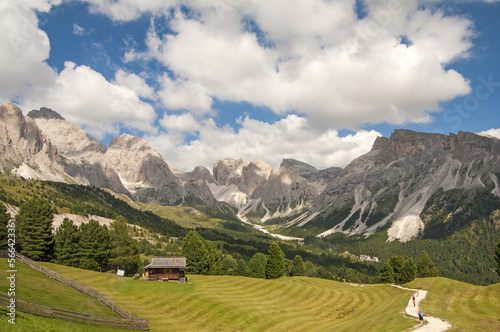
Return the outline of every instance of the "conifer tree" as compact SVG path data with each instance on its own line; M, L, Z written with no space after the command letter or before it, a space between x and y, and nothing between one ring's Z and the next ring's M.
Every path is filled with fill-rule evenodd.
M500 275L500 239L497 244L496 251L495 249L495 254L496 270L499 275Z
M73 224L73 222L67 218L65 218L62 223L57 230L55 236L54 257L54 261L59 264L75 267L79 267L79 237L80 233L77 226Z
M266 268L266 277L269 279L274 279L283 276L285 269L285 256L278 243L274 242L270 246L268 252L268 256Z
M189 269L189 272L195 274L205 274L209 271L206 267L209 260L207 251L204 244L204 240L197 231L192 230L185 236L181 247L181 251L182 255L186 257L186 263Z
M4 250L8 249L8 232L7 225L10 219L10 214L7 213L7 210L5 206L1 201L0 203L0 250Z
M138 252L137 242L129 235L130 231L127 225L126 219L120 216L111 223L109 232L111 249L110 254L109 264L117 270L119 269L124 270L126 275L131 275L136 273L141 262Z
M248 276L251 277L257 278L261 278L265 279L266 277L266 271L267 261L268 259L265 254L261 253L257 253L252 256L252 257L248 265Z
M415 278L417 267L415 263L411 257L410 259L406 260L403 266L401 273L401 283L404 283L409 282L414 280Z
M424 251L421 255L419 259L417 261L417 276L422 278L427 277L435 277L439 275L439 270L435 267L434 263L427 253Z
M381 271L380 272L380 279L382 283L394 283L394 270L390 263L388 262L386 262L382 267Z
M206 255L207 259L203 274L214 275L220 275L221 273L221 262L219 254L215 246L212 241L205 240L204 243L204 248L206 252Z
M248 276L248 266L244 260L243 259L239 259L237 263L237 267L236 274L239 276Z
M16 217L16 230L18 234L16 241L18 243L21 254L34 260L47 261L51 259L53 254L54 238L52 231L52 220L54 213L54 209L48 201L40 198L33 198L21 205L19 213Z
M305 265L301 256L300 255L296 255L293 260L292 265L291 276L304 276L305 272Z
M392 256L389 262L393 269L394 273L394 282L398 284L403 283L401 274L405 261L404 257L400 256Z
M109 260L110 246L110 240L108 228L105 225L101 227L96 220L90 220L89 222L80 226L80 237L79 241L80 255L80 268L88 269L98 271L103 271L107 269Z

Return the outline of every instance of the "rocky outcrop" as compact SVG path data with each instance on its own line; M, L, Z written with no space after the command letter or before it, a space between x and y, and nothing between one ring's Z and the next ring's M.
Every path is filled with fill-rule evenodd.
M0 107L0 150L2 157L0 163L2 172L30 178L82 184L108 188L116 192L127 194L140 201L169 205L183 204L186 195L205 204L217 204L205 181L213 181L203 169L197 168L192 172L190 181L184 181L174 174L162 157L142 138L124 134L113 140L108 148L89 135L78 126L66 120L56 112L47 108L31 111L26 118L15 104L5 103ZM197 183L201 179L203 183Z
M388 138L377 138L371 151L353 161L326 188L314 201L310 213L312 217L307 222L329 228L322 236L337 232L343 232L349 234L372 234L379 228L389 223L388 235L390 240L398 239L402 241L407 241L423 233L425 225L420 216L430 198L439 190L486 188L493 194L499 196L498 175L500 171L500 140L463 132L447 135L419 133L406 130L397 130Z

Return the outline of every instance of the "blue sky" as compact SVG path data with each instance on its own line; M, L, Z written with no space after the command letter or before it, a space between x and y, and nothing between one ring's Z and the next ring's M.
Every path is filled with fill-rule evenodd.
M380 0L289 0L249 1L155 0L5 0L0 5L1 43L6 46L0 56L0 100L16 102L25 113L43 106L52 108L107 145L113 137L126 133L143 137L173 166L187 172L199 164L210 168L215 161L228 157L264 161L277 168L283 158L296 158L319 168L342 166L369 150L377 136L388 136L397 128L448 134L466 131L500 136L500 41L500 1Z

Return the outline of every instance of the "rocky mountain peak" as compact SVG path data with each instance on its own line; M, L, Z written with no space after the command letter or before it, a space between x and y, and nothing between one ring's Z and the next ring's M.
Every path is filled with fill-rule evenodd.
M237 160L232 158L225 158L227 159L217 161L213 167L213 175L216 181L221 185L239 184L242 173L243 167L248 166L249 162L242 159L241 158Z
M33 110L29 112L27 116L28 116L34 119L41 118L48 119L52 119L65 120L60 114L56 112L49 108L43 107L41 107L40 110Z
M312 173L316 173L318 170L314 167L304 162L293 159L283 159L279 167L283 167L293 171L299 175L308 175Z

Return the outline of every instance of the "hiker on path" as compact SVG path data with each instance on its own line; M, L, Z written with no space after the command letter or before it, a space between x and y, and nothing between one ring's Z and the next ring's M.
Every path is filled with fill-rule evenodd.
M423 324L423 314L421 310L420 310L418 314L419 318L420 325L421 324Z
M416 306L415 301L415 296L412 297L414 308Z

